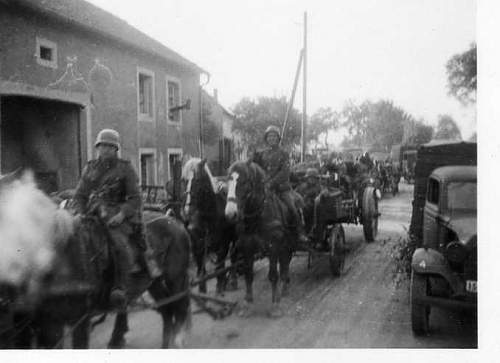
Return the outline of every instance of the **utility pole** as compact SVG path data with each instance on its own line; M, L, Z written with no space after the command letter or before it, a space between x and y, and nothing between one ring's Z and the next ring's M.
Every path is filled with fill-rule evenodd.
M307 105L306 107L307 101L307 12L304 12L304 32L303 37L304 35L303 44L303 109L301 127L301 156L300 161L304 162L305 158L306 146L306 139L307 117Z
M300 73L301 67L302 69L303 54L304 54L303 50L301 50L297 67L293 86L292 91L289 102L287 108L285 117L281 131L280 140L280 144L282 143L285 133L288 122L289 116L290 113L293 108L294 100L298 81Z
M204 118L203 111L203 89L201 84L199 87L199 156L202 160L203 156L203 141L204 143L203 136L203 116Z

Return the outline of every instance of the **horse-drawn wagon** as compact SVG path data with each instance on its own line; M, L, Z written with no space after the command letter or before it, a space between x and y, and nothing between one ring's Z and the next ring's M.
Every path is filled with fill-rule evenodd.
M336 173L332 175L321 175L322 190L314 201L314 205L308 207L308 202L303 210L306 230L311 237L309 244L299 246L299 250L309 251L309 267L314 256L320 254L329 256L331 274L338 276L343 272L346 251L345 234L342 224L362 224L365 240L370 243L375 240L378 229L378 201L380 197L380 192L375 185L374 179L370 177L361 177L355 182Z

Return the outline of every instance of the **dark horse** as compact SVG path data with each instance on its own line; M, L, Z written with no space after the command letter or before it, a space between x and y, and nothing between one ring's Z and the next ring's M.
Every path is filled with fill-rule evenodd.
M30 229L28 236L36 236L45 233L44 244L51 247L53 256L48 267L41 271L28 271L24 276L38 275L39 292L31 309L16 314L14 318L14 328L28 316L31 322L21 332L17 331L14 345L18 348L32 348L32 339L35 334L37 347L46 348L58 348L64 340L63 329L66 324L71 327L74 348L88 348L91 318L109 310L108 297L113 275L113 260L109 251L106 229L100 221L93 217L86 217L75 225L71 216L71 231L64 240L54 243L50 242L61 234L52 225L59 226L53 220L62 215L67 219L68 213L64 210L58 209L51 199L38 190L33 181L28 179L17 181L14 187L8 188L0 182L0 198L5 193L11 193L17 187L24 187L22 197L11 203L25 203L15 210L34 209L38 214L28 213L18 216L20 225ZM131 299L140 295L147 289L155 300L159 301L188 290L188 270L190 251L190 239L182 224L174 219L154 212L145 216L145 225L146 237L152 246L156 260L163 272L161 276L152 281L145 273L132 274L129 289ZM190 325L191 321L189 296L180 294L181 298L173 303L156 307L163 320L163 347L168 347L182 330ZM126 312L117 313L113 334L109 346L119 347L124 345L124 335L128 329ZM26 236L19 236L19 240L9 240L13 245L26 244ZM37 237L32 250L40 249L43 241ZM0 234L9 232L9 226L0 223ZM24 285L19 284L19 290Z
M287 228L290 213L283 202L276 195L265 188L264 182L265 172L255 163L251 162L237 161L231 165L228 172L229 176L227 200L225 211L227 219L237 224L238 239L237 246L243 255L246 290L245 300L248 304L253 302L253 293L252 289L254 256L258 251L269 256L269 272L268 276L272 287L272 307L270 312L271 316L281 316L280 299L282 294L286 294L289 282L289 266L294 246L293 239Z
M219 269L225 268L225 261L231 247L236 239L234 224L227 222L224 212L225 204L225 193L217 184L205 160L193 158L186 162L182 171L182 177L185 183L185 197L183 205L183 217L191 237L193 254L197 267L197 277L203 277L206 273L206 258L208 253L214 252L216 256L215 267ZM218 294L226 290L227 280L226 274L222 274L217 277L217 283L216 290ZM229 274L230 278L229 288L237 289L237 277L236 272L233 268ZM201 292L206 292L206 284L202 282L199 286ZM231 252L231 263L235 262L236 254Z

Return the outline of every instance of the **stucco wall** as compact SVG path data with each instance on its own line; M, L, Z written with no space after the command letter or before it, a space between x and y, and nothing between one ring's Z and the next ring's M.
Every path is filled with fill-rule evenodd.
M124 45L94 34L29 13L18 14L0 7L0 80L35 86L45 89L56 89L69 92L83 92L91 95L92 104L82 113L90 116L81 122L85 124L87 120L91 120L91 128L83 126L85 130L90 130L89 134L83 133L82 145L92 144L99 130L106 127L116 128L122 136L122 157L130 159L138 170L139 147L157 148L159 184L165 182L165 177L168 166L167 148L182 147L185 154L198 155L197 141L199 116L199 96L198 92L199 76L197 72L159 58L135 50ZM155 122L139 122L137 115L137 73L138 67L147 69L154 72L155 84ZM191 109L182 111L182 128L167 125L166 98L166 74L180 79L182 91L182 100L191 99ZM37 36L49 40L57 44L57 69L39 65L35 56Z

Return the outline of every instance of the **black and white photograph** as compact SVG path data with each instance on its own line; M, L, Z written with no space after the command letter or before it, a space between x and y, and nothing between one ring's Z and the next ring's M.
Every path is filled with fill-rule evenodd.
M482 332L480 315L492 311L491 321L499 318L492 310L482 310L488 292L478 271L478 0L0 0L0 359L5 352L30 349L457 349L479 351ZM498 179L486 165L481 177ZM484 138L496 131L481 129Z

